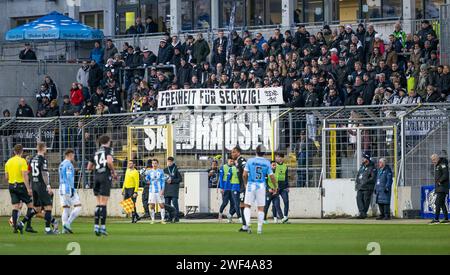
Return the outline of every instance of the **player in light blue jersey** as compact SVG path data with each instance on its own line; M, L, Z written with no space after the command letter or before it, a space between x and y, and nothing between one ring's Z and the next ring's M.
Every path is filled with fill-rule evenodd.
M145 180L149 186L149 198L150 212L153 225L155 218L155 208L157 202L160 208L161 218L161 223L165 225L165 216L164 201L163 194L164 196L165 178L164 171L159 168L159 161L156 159L152 159L152 169L145 171Z
M63 235L68 233L73 234L71 226L72 223L75 219L81 212L81 205L79 197L75 188L74 180L75 174L74 167L72 163L74 162L75 154L72 149L68 149L65 153L65 160L60 164L59 169L59 177L60 179L59 192L61 204L63 208L62 218L63 228ZM71 206L73 208L71 211Z
M248 228L248 233L251 233L250 221L251 215L251 206L256 205L258 209L258 226L257 233L261 235L264 219L264 215L266 184L266 177L269 176L273 183L276 180L271 167L270 161L264 158L264 149L263 145L258 145L256 149L256 157L249 160L248 161L245 167L243 175L244 184L246 185L245 201L244 202L245 206L244 213Z

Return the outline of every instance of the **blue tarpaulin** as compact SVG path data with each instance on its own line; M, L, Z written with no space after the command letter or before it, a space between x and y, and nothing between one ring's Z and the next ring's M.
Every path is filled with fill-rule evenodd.
M104 36L102 31L83 24L76 20L54 11L51 13L27 24L12 29L6 33L6 40L10 41L35 40L41 41L58 40L69 40L73 41L86 40L98 40L103 39Z

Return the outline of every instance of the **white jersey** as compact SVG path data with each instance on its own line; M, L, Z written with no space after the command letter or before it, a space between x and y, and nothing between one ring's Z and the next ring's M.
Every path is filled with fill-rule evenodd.
M273 171L271 167L270 162L266 159L262 157L256 157L248 160L244 170L248 172L248 181L246 190L244 203L248 205L256 204L257 207L265 206L266 196L266 177L272 175Z
M149 188L149 192L152 193L158 193L162 190L163 190L165 186L165 182L164 171L161 169L150 169L152 170L147 170L145 173L145 178L146 182L150 183Z

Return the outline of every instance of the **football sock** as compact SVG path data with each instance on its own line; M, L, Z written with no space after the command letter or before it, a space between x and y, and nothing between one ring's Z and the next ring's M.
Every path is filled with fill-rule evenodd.
M101 218L100 223L101 225L105 225L106 224L107 212L107 207L105 206L101 206Z
M17 226L18 214L19 211L15 209L13 210L12 211L13 226L15 227Z
M50 227L51 221L52 219L51 210L46 210L45 213L45 231L48 232L51 230Z
M81 206L76 206L78 207L74 207L74 208L70 214L70 215L67 221L69 223L67 224L72 224L73 221L77 218L81 211Z
M148 204L143 203L144 205L143 204L144 211L146 215L150 215L149 207Z
M63 208L62 217L61 216L63 225L67 224L68 222L69 217L71 213L71 209L69 208Z
M133 215L136 217L138 217L136 207L136 205L134 205L134 207L133 212L134 210Z
M241 207L243 208L240 208L242 221L243 227L244 228L246 228L247 225L245 216L244 212L245 214L244 208L245 210L245 207Z
M150 210L150 215L153 222L155 219L155 210L153 209Z
M247 229L250 225L251 223L251 209L246 207L244 210L244 214L246 222L246 225L245 225Z
M37 213L35 209L33 208L29 208L27 209L27 213L26 215L22 221L24 223L26 223L27 227L27 228L31 227L31 221L32 219L36 214Z
M101 209L99 205L97 205L95 211L95 216L94 214L95 220L94 218L95 225L98 225L99 223L101 213Z
M262 228L264 220L264 213L263 211L259 211L258 214L258 231L262 231Z
M161 215L161 221L164 221L165 219L165 209L163 208L162 207L160 211Z

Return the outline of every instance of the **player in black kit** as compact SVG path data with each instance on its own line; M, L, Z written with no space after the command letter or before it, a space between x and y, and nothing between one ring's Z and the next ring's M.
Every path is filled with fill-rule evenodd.
M240 232L247 232L248 228L244 215L245 203L244 205L246 187L243 180L243 175L244 169L246 165L246 159L242 156L241 155L241 149L238 145L231 151L232 157L235 161L236 166L238 170L238 176L240 184L240 208L241 212L242 226L239 231Z
M45 230L46 234L58 234L58 221L52 217L53 193L49 181L48 162L45 156L47 149L45 143L41 142L38 142L37 147L37 154L32 158L30 162L31 174L31 184L33 196L33 200L34 208L36 213L41 213L43 208L45 214ZM53 226L53 230L52 230L50 226Z
M106 230L107 204L109 197L113 179L117 180L117 175L114 168L111 144L111 138L108 136L101 136L98 141L100 146L88 164L88 170L94 171L94 185L93 190L97 200L97 205L94 216L95 216L95 223L94 230L96 235L99 236L103 235L106 236L108 235Z

